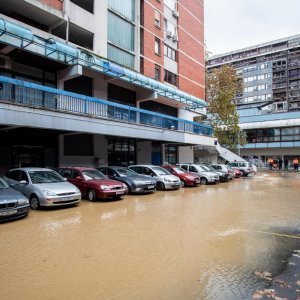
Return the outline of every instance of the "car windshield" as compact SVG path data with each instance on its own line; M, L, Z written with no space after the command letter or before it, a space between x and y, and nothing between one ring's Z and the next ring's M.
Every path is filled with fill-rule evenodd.
M0 189L8 188L8 186L6 182L1 178L0 179Z
M85 180L91 180L104 179L106 178L104 174L97 170L85 170L84 172L83 170L83 175Z
M208 171L212 171L207 167L209 166L205 166L203 165L199 167L203 169L202 170L207 172Z
M137 173L131 170L124 168L119 168L115 170L118 172L121 177L124 176L134 176L138 175Z
M210 165L206 165L202 167L204 167L204 168L210 171L214 172L217 170L215 169L211 166Z
M175 170L177 174L183 174L187 172L183 169L178 167L175 167L174 170Z
M158 176L163 175L170 175L170 173L166 170L162 168L158 167L153 167L152 170L155 171Z
M29 171L29 175L31 180L33 184L54 183L64 182L64 180L59 174L54 171Z

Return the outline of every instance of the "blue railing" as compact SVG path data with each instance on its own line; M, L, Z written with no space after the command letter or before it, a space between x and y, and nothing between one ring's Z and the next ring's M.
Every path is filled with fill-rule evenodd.
M58 111L68 113L76 113L88 116L110 119L115 121L119 121L173 130L201 135L212 136L213 131L210 126L177 118L170 116L153 112L100 99L86 96L40 85L6 77L0 75L0 100L28 106L34 106Z

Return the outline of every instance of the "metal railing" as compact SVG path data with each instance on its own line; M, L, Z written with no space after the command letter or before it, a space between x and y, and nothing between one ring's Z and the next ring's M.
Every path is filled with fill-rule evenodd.
M170 116L116 103L109 101L70 92L10 78L2 76L0 76L0 101L8 101L12 103L27 106L33 106L41 108L54 110L59 112L80 114L85 116L103 118L121 122L125 122L135 124L184 132L200 135L212 136L213 132L213 128L205 124L198 123Z

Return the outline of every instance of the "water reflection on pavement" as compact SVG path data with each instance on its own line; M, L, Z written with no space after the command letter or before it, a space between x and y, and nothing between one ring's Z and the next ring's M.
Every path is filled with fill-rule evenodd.
M287 175L263 173L253 178L237 179L229 183L162 192L149 195L127 196L123 201L101 202L91 203L85 200L77 207L54 210L31 211L29 217L25 219L0 225L0 276L1 280L0 299L173 299L251 299L255 290L264 288L266 284L254 275L254 271L268 271L279 275L287 265L281 261L286 261L293 251L300 248L300 239L294 238L300 234L300 203L299 199L300 179L298 175Z

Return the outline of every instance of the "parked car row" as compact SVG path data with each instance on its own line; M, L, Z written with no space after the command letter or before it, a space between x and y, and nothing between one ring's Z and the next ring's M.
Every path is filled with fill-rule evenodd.
M30 208L35 210L41 207L54 207L74 205L78 205L83 197L91 201L94 201L99 198L121 199L128 193L136 194L145 193L150 193L156 190L165 190L178 189L181 187L202 185L211 183L212 184L229 181L237 177L245 176L251 173L251 164L243 162L241 165L233 163L229 165L213 164L197 164L185 163L174 166L168 165L163 166L145 165L133 165L128 167L109 166L96 169L84 167L63 167L59 168L55 171L50 169L42 168L19 168L10 170L4 178L0 178L0 220L9 220L27 216Z

